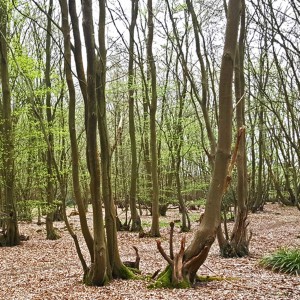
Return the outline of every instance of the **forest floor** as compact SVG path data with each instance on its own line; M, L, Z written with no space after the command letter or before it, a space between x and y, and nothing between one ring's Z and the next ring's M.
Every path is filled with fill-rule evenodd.
M34 223L20 223L20 232L31 237L19 246L10 248L0 248L0 299L6 300L13 299L101 299L129 299L168 299L172 300L199 299L300 299L300 277L277 273L261 268L258 264L261 257L279 248L286 247L300 247L300 213L296 208L288 207L282 207L276 204L267 204L263 212L249 215L250 223L249 227L253 233L250 247L251 255L245 258L225 259L219 256L218 243L214 243L207 259L198 271L198 275L216 276L224 280L200 283L190 289L162 289L152 290L147 288L148 282L144 280L114 280L104 287L89 287L82 284L82 271L72 239L66 230L63 222L54 223L62 238L55 241L45 240L45 226L39 226ZM140 267L142 274L153 274L156 270L165 268L166 263L157 251L155 239L151 238L138 238L137 233L119 232L119 246L122 260L135 260L135 254L132 246L137 246L141 257ZM161 233L162 246L168 251L169 227L169 222L180 218L176 210L169 210L166 217L161 217L162 228ZM175 249L179 248L180 241L182 234L177 226L174 235ZM186 234L188 244L199 224L195 220L191 232ZM71 216L70 221L75 229L79 230L78 216ZM151 216L142 216L145 229L150 225ZM190 216L194 220L199 219L200 211L193 211ZM91 221L91 213L87 216ZM125 214L120 214L121 219Z

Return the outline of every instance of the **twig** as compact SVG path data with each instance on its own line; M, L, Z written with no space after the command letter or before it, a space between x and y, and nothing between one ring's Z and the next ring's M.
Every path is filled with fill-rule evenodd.
M238 100L233 108L233 110L234 112L236 108L243 99L245 95L245 93L244 93L239 100Z

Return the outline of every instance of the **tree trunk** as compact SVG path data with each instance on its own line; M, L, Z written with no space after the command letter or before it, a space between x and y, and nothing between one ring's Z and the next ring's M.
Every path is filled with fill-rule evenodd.
M248 213L247 204L247 177L246 154L246 140L244 132L238 138L237 169L238 182L237 183L237 203L235 223L231 235L230 240L222 239L218 233L218 239L221 255L225 257L242 257L249 254L249 243L250 239L247 232L248 223L247 220ZM241 128L245 127L245 111L244 78L244 72L243 68L244 58L244 47L245 25L245 5L244 0L242 0L242 8L240 32L239 43L236 53L235 70L235 82L236 110L237 129L238 135Z
M88 161L90 176L90 183L91 201L93 208L94 250L94 260L89 271L84 278L84 282L89 285L95 285L100 286L105 284L111 271L107 269L107 252L105 238L102 210L102 205L100 187L100 167L99 156L97 146L97 126L96 81L96 65L95 48L92 0L82 0L82 9L83 17L82 24L87 52L87 86L88 96L87 100L88 116L87 123L87 139Z
M17 216L15 194L14 156L14 150L13 133L11 109L12 105L11 100L11 95L9 83L9 74L7 37L8 19L9 11L8 13L7 1L0 1L0 60L2 93L2 109L1 114L3 122L2 126L3 146L2 161L3 159L4 206L5 221L4 222L4 240L3 244L7 246L14 246L19 244L20 240L17 220Z
M83 201L82 196L80 185L79 174L79 159L78 150L76 129L75 118L75 111L76 97L74 84L72 75L71 64L71 52L70 31L70 27L68 17L68 7L67 0L60 0L60 3L62 15L62 27L64 39L64 46L65 68L66 79L68 87L69 95L69 130L71 146L72 170L73 191L75 199L78 209L81 228L82 233L88 248L92 263L94 259L93 243L93 239L88 226L85 211L85 206Z
M150 117L150 144L151 164L152 186L152 223L150 233L151 236L156 237L160 236L159 227L159 195L158 172L157 144L156 131L156 121L157 99L156 74L156 67L152 49L154 32L153 13L152 0L148 0L147 4L148 18L148 22L147 24L148 28L147 51L147 56L148 66L150 74L151 90Z
M251 209L253 213L259 211L263 209L264 202L263 193L263 166L264 158L263 160L264 145L265 141L264 140L264 134L263 130L264 126L264 110L263 105L261 105L259 113L259 127L258 148L258 162L257 183L257 187L255 195L255 201Z
M56 232L53 226L54 212L54 203L53 170L54 142L54 138L52 128L53 117L52 115L51 92L51 81L50 77L51 73L51 38L52 24L53 0L49 0L49 6L47 16L47 24L46 47L45 77L46 95L46 109L47 131L47 143L48 147L46 152L47 174L47 199L48 211L46 217L46 225L47 239L54 240L59 238L59 236Z
M98 128L100 137L101 157L102 193L105 209L106 242L108 255L107 268L109 277L126 279L132 276L131 272L124 266L120 258L118 246L115 205L114 204L112 195L111 174L111 150L107 126L106 109L106 54L105 31L106 11L105 0L99 0L99 8L100 12L99 19L99 63L98 61L99 66L96 77L97 86L98 122ZM101 210L101 206L97 209Z
M206 259L210 248L215 239L220 222L221 201L229 179L227 176L231 153L232 125L232 89L233 73L238 33L241 4L241 0L230 0L228 6L228 15L226 28L224 49L221 66L219 96L219 118L218 141L216 156L212 178L209 189L203 219L198 230L195 234L191 243L182 256L182 247L184 250L184 241L182 241L180 253L172 259L167 258L172 274L170 281L173 286L189 286L193 283L197 271ZM163 282L158 279L157 285L161 285Z
M187 209L186 204L182 196L181 181L180 174L180 170L182 159L181 153L183 142L184 137L183 136L183 124L182 126L184 104L186 99L187 89L187 76L183 73L183 82L180 86L178 79L178 86L179 104L179 108L176 127L175 134L175 142L174 140L176 166L175 170L176 186L176 191L182 217L182 221L181 232L188 232L190 229L190 222ZM177 74L179 73L177 67ZM182 89L181 87L182 84Z
M131 221L132 219L131 227L131 231L142 231L141 221L136 207L137 189L138 167L137 159L136 138L135 132L134 109L134 105L135 101L134 94L134 70L133 66L134 58L134 34L137 16L138 14L138 0L132 0L131 15L131 22L129 30L129 37L130 41L129 48L129 55L128 78L128 84L129 106L129 128L131 151L131 171L130 188L130 192L129 199L130 203Z

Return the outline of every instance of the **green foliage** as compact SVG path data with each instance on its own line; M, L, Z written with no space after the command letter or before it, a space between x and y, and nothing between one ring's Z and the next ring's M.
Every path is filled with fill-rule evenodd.
M293 275L300 275L300 249L291 249L285 248L287 249L280 249L273 253L262 258L260 262L260 265L268 269L270 269L274 271L285 273Z
M159 222L159 227L162 228L166 228L170 227L170 221L167 219L160 217ZM142 227L144 228L151 227L151 220L142 220Z
M33 217L37 215L38 214L38 210L36 209L40 208L43 216L44 215L45 215L56 210L57 206L61 204L61 202L60 201L56 201L51 205L47 204L47 202L40 200L23 200L17 202L17 206L18 218L20 220L27 221L31 221Z
M193 200L187 202L187 206L190 207L198 207L203 206L201 207L205 206L206 202L206 199L204 198L201 198Z
M181 11L187 10L187 4L183 3L185 4L178 4L173 10L174 13L183 12Z
M200 213L198 212L193 212L195 213L191 212L193 213L189 213L189 217L191 222L195 222L199 221L200 217Z

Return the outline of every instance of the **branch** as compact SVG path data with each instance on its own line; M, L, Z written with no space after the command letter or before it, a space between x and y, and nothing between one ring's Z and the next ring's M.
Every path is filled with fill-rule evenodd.
M175 226L174 222L170 222L170 239L169 243L170 247L169 245L170 249L170 257L173 261L174 258L173 245L173 240L174 228L174 224Z
M163 257L169 264L171 266L173 266L173 260L169 258L167 254L165 252L161 245L161 241L160 240L156 240L157 246L157 247L159 251Z
M238 100L233 108L233 111L235 111L235 110L241 101L244 99L245 93L244 93L239 100ZM241 126L240 130L242 128Z

